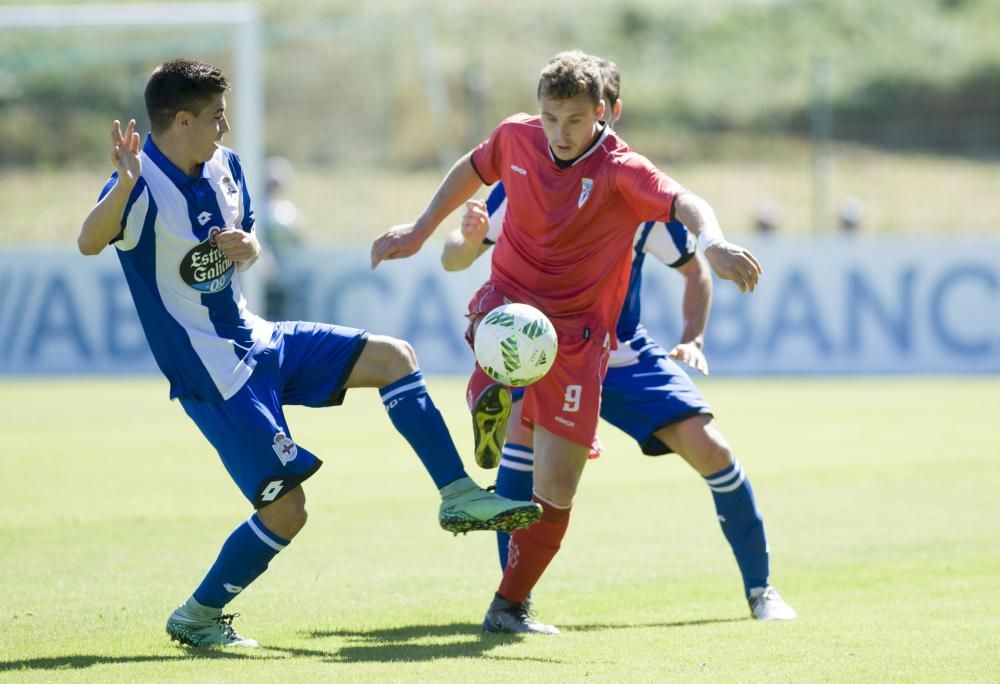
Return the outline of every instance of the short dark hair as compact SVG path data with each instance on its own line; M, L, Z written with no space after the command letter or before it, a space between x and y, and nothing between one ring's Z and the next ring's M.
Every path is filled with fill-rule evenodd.
M213 96L223 92L229 88L229 83L219 68L207 63L185 59L175 59L162 64L154 70L145 88L144 96L147 113L154 133L165 131L171 126L178 111L187 111L198 114Z
M540 75L537 92L538 98L569 99L583 93L588 94L596 107L602 98L602 77L593 57L579 50L560 52L545 66Z
M618 101L620 94L620 73L617 64L613 61L601 58L595 58L595 61L601 73L603 85L603 95L606 105L609 109Z

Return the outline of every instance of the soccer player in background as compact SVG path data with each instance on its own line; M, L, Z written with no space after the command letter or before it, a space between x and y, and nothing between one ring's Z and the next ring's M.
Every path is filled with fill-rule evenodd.
M577 485L596 438L601 387L613 336L627 287L635 228L642 220L681 221L704 240L706 257L719 276L735 281L743 291L754 290L761 268L749 251L726 242L711 207L626 146L602 121L605 114L600 71L589 56L576 51L557 54L541 72L537 92L541 115L516 114L503 121L484 142L456 162L417 221L392 227L376 239L372 247L372 268L385 259L404 258L416 253L440 223L482 187L502 180L509 196L503 236L494 249L491 278L469 302L470 340L482 315L506 301L527 303L543 311L551 319L560 339L558 358L548 374L525 391L521 416L534 426L534 498L544 506L543 520L526 530L513 533L509 561L485 620L486 627L504 631L556 632L554 627L532 621L523 603L557 551L566 530ZM502 442L511 401L508 389L495 383L477 365L466 394L473 413L478 445L489 437Z
M789 620L797 616L769 583L769 550L762 521L749 480L714 419L708 404L677 360L707 375L708 365L702 350L712 295L712 277L689 231L678 221L667 223L648 221L640 223L635 234L631 272L624 304L616 329L617 349L612 351L602 389L600 416L635 439L644 454L655 456L676 452L703 477L711 490L721 527L737 561L752 616L759 620ZM640 322L640 297L643 263L648 253L684 276L683 314L684 324L680 342L668 351L651 338ZM496 184L486 201L469 200L461 227L449 233L442 255L442 264L450 271L465 269L501 238L507 203L503 183ZM515 389L497 476L497 493L511 498L524 499L532 495L533 449L531 431L520 423L520 397L524 390ZM602 75L606 122L610 128L621 117L620 75L615 62L595 58ZM497 532L501 569L507 566L509 534Z
M157 363L170 382L170 391L217 451L226 469L256 511L231 533L201 584L171 615L165 628L172 639L190 646L258 646L257 641L239 636L222 609L255 579L304 526L307 516L303 484L322 464L314 454L294 442L283 413L283 405L328 406L340 405L348 388L377 387L393 425L413 447L442 495L439 524L454 533L480 529L513 529L534 523L542 513L537 503L510 501L480 489L467 475L442 418L429 396L413 350L407 342L347 327L307 322L270 323L247 311L238 276L258 259L261 250L254 232L254 214L239 157L219 143L228 129L225 94L230 85L216 66L189 60L173 60L156 67L145 88L145 101L152 131L141 148L133 119L122 132L119 121L114 121L112 159L115 170L82 226L77 245L83 254L99 254L107 244L114 244L147 339Z

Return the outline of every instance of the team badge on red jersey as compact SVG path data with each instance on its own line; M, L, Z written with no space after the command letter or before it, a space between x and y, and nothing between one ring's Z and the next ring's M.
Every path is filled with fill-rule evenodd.
M582 208L590 196L593 188L594 182L591 178L582 178L582 187L578 202L578 208Z

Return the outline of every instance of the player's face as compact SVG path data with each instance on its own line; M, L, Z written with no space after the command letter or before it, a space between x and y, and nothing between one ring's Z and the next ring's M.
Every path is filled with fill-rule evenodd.
M557 99L542 97L539 101L542 126L548 141L556 157L562 160L572 160L584 152L593 139L605 108L603 100L595 107L590 97L586 92L567 99Z
M191 130L189 139L191 154L198 162L205 162L212 158L219 143L230 128L225 115L226 104L224 95L220 93L209 101L198 114L193 116L190 123Z

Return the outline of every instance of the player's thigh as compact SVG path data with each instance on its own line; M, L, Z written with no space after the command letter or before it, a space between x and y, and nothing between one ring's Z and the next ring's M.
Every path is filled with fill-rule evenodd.
M281 335L277 344L282 382L281 403L314 407L339 405L343 401L349 378L367 346L369 335L365 330L329 324L299 321L279 323Z
M636 363L628 366L608 368L602 388L601 417L636 440L644 454L654 456L666 454L677 450L673 444L662 441L658 435L661 428L678 423L698 415L711 413L710 406L683 369L658 348L650 353L644 353Z
M656 432L656 436L663 442L668 445L704 477L716 473L732 464L731 449L721 430L711 415L698 415L662 428Z
M559 507L569 507L572 503L584 468L592 448L572 442L536 423L534 429L534 491L543 499Z
M258 509L289 494L321 466L321 462L314 454L294 443L280 403L280 377L272 353L267 352L258 360L258 366L242 389L228 400L220 403L201 402L189 399L181 399L182 406L216 450L225 468L246 498Z

